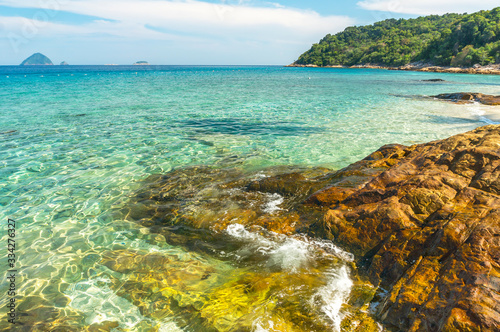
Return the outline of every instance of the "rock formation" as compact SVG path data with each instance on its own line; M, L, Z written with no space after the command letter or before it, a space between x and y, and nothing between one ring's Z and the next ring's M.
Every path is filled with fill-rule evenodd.
M28 65L53 65L52 61L47 57L44 55L40 53L35 53L26 59L20 64L21 66Z
M356 282L345 309L348 313L342 324L342 331L379 331L373 316L391 331L500 331L500 125L484 127L443 140L411 146L393 145L384 146L364 159L336 172L321 168L305 169L278 167L247 175L238 168L185 167L147 180L149 184L138 192L134 202L116 217L135 220L154 234L159 234L170 244L209 254L214 251L213 231L220 232L234 223L283 234L306 233L310 236L329 240L355 255L355 260L361 279ZM363 278L367 278L377 290L366 285ZM365 312L371 301L372 315ZM130 289L131 295L138 291Z
M308 203L329 207L323 219L310 227L310 234L327 237L357 255L361 269L380 290L378 297L380 301L376 314L381 321L399 331L500 331L500 126L488 126L440 141L408 147L399 146L385 147L365 159L366 167L385 162L390 167L366 182L354 187L338 184L315 193L308 199Z
M435 96L431 96L434 98L446 100L455 102L459 103L476 102L487 105L500 105L500 96L487 95L479 93L464 93L460 92L462 93L458 93L440 94Z

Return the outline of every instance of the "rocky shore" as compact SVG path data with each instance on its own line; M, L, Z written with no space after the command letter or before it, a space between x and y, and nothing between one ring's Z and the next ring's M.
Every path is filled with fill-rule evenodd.
M315 193L308 199L308 203L328 207L323 219L308 228L312 234L330 239L357 255L361 270L368 274L372 283L387 291L379 293L380 301L375 314L383 322L399 331L500 331L500 126L486 126L470 132L439 141L409 147L397 146L384 147L365 159L363 168L384 163L388 166L386 170L354 188L338 184Z
M429 64L414 63L403 66L396 67L376 65L377 64L368 64L349 66L336 65L332 66L323 66L322 68L361 68L382 69L391 70L414 71L442 73L453 73L476 74L500 75L500 64L489 65L483 66L479 65L475 65L472 67L458 67L436 66ZM309 64L307 65L291 64L285 67L298 67L319 68L320 66Z
M336 172L321 168L301 168L276 167L247 175L238 168L187 167L147 179L148 184L136 196L129 208L121 212L121 216L139 223L171 244L210 254L217 245L209 239L233 224L243 225L247 228L291 235L299 233L330 241L355 255L354 264L359 273L344 309L346 313L341 331L379 331L379 322L389 331L500 331L500 125L491 125L442 140L413 146L385 145L364 159ZM295 323L293 314L285 324L292 331L296 324L319 328L311 317ZM122 290L140 299L143 295L134 280ZM109 267L113 270L119 270L115 263L124 253L110 253ZM191 313L204 318L203 306ZM266 287L255 290L257 296L265 296ZM165 274L159 280L169 285L169 275Z
M440 95L431 96L434 98L446 100L458 103L466 103L475 102L480 103L485 105L496 106L500 105L500 96L487 95L479 93L461 92L460 93L438 94Z

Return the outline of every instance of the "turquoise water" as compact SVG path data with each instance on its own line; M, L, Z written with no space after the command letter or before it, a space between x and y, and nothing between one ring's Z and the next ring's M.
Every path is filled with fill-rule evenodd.
M104 264L106 255L116 258L119 252L133 251L138 255L157 253L173 264L167 270L180 273L194 262L198 268L209 266L220 275L243 275L241 264L230 259L222 260L170 244L163 238L132 221L117 217L149 175L166 173L183 166L237 167L244 172L256 172L269 166L288 165L337 169L362 158L382 145L391 143L412 144L443 138L490 123L486 115L490 112L500 112L500 108L475 105L457 105L422 97L440 93L466 91L500 94L500 76L441 74L355 69L321 69L266 67L75 67L38 68L0 67L0 219L4 225L9 217L17 221L16 251L19 276L17 280L19 310L28 314L18 318L30 325L39 324L39 330L61 325L80 330L93 324L108 322L111 329L137 331L201 330L194 325L179 323L179 312L150 315L140 305L123 295L115 284L129 280L134 271L119 273ZM273 234L266 234L263 239L230 229L227 233L228 240L238 238L242 247L253 241L266 241L273 249L262 257L262 261L276 259L277 249L293 240L310 246L304 251L316 253L319 247L303 239L275 239ZM308 294L313 296L333 283L341 271L337 263L335 273L324 266L320 268ZM338 328L338 311L332 315L326 310L334 305L325 300L317 314L333 330ZM251 317L254 331L273 330L269 320ZM7 284L0 284L0 307L5 309ZM294 276L297 271L284 264L281 269ZM218 280L202 287L212 289L224 282ZM446 82L434 83L422 81L431 78L443 78ZM0 262L7 262L7 249L1 251ZM323 260L337 255L332 253L312 260ZM2 232L1 243L7 243L7 232ZM220 331L229 329L214 323ZM3 319L0 328L9 328Z

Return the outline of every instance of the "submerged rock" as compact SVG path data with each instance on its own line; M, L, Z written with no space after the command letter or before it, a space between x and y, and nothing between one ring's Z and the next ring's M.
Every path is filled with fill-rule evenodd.
M355 255L355 261L361 272L378 289L364 286L362 279L356 282L347 304L349 314L339 323L342 331L379 331L379 326L367 312L369 302L371 312L391 331L500 331L500 126L487 126L447 139L408 147L400 145L386 145L364 159L336 172L319 168L313 169L282 167L246 173L237 168L217 169L206 167L179 168L165 175L152 176L127 210L121 211L125 218L137 221L154 233L161 234L167 243L205 254L229 250L226 242L217 240L218 234L236 225L252 229L290 235L305 232L310 236L329 239ZM224 301L224 308L252 305L253 299L238 290L243 280L252 279L258 292L278 286L273 269L268 276L244 273L234 281L234 290L231 281L221 288L214 288L212 301ZM249 330L251 319L240 310L219 321L209 319L221 308L204 304L195 311L202 321L220 331L229 330L234 316ZM292 317L279 314L284 331L303 326ZM143 295L137 280L124 289L139 300ZM125 273L116 264L119 258L114 258L106 265L112 270ZM201 265L196 280L205 280L210 273ZM233 296L244 299L245 305L231 302ZM169 278L162 274L152 282L164 282ZM312 316L307 318L309 328L315 329ZM178 310L178 304L173 303L168 310ZM188 307L196 308L195 299ZM131 264L125 262L122 267L127 269ZM303 311L297 307L297 316Z
M309 227L312 222L322 217L323 208L303 203L306 198L319 189L339 181L331 170L320 168L274 167L255 172L246 173L237 168L218 169L200 166L179 168L164 175L153 176L145 180L148 184L138 192L129 208L121 212L121 216L138 222L176 248L183 248L192 257L211 257L210 265L184 255L181 263L160 253L154 255L120 251L109 252L103 262L110 270L128 275L126 283L120 287L120 294L139 307L143 315L156 318L168 316L175 317L179 326L193 330L216 331L253 331L257 330L306 331L342 330L347 332L378 331L378 324L367 310L376 289L364 279L357 279L351 255L340 250L327 241L317 241L296 233ZM359 179L363 174L354 168L347 172ZM379 161L375 160L365 160L366 165ZM152 295L156 299L154 303L148 300ZM341 268L344 263L350 268Z
M302 201L309 195L332 181L324 176L331 170L319 168L314 169L272 168L259 172L247 174L236 168L219 169L201 166L178 168L166 175L152 176L146 180L148 184L135 196L135 202L122 212L128 218L139 221L142 225L150 227L154 226L183 225L199 229L224 230L229 224L257 225L276 232L286 234L296 233L298 228L302 226L301 217L306 213L297 211ZM319 209L305 207L312 212Z
M378 296L381 303L376 307L376 315L384 323L400 331L500 331L500 126L487 126L440 141L396 149L396 153L379 156L378 162L387 161L392 167L372 177L370 181L349 189L335 185L315 193L307 200L308 204L320 205L328 208L323 219L309 227L310 234L329 238L357 256L360 267L380 289Z
M115 250L104 253L101 263L109 269L110 287L116 290L119 296L134 304L143 316L159 321L173 318L177 327L191 331L253 331L258 330L297 331L327 331L340 326L341 317L355 318L364 327L371 327L370 331L375 331L376 322L364 312L374 292L374 287L359 280L351 281L348 276L348 269L336 256L326 252L327 247L304 242L297 237L278 236L269 232L249 232L240 225L227 231L224 239L226 255L237 255L239 259L228 262L190 252L183 252L164 245L163 249L152 252L132 250ZM296 264L294 250L307 252L302 264ZM343 310L337 301L341 303L349 301L350 307ZM347 331L367 331L352 325ZM230 234L243 235L231 238ZM351 288L355 298L350 297ZM289 248L294 245L300 249Z
M500 96L487 95L479 93L452 93L448 94L440 94L432 97L434 98L446 100L460 103L473 102L478 102L482 104L489 105L500 105Z

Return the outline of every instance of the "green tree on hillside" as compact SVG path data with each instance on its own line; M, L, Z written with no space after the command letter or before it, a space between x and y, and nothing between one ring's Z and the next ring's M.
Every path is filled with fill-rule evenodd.
M348 27L344 31L334 35L328 34L310 49L299 57L295 64L313 64L319 66L373 64L392 66L401 66L412 62L421 61L437 65L470 66L476 64L484 64L500 63L500 7L487 11L482 11L471 14L448 14L440 16L434 15L412 19L388 19L369 26L353 27Z

